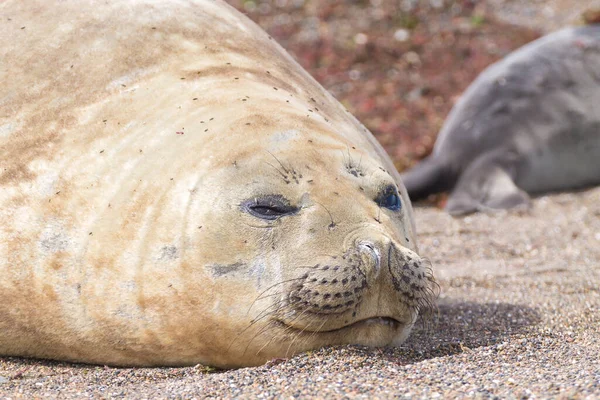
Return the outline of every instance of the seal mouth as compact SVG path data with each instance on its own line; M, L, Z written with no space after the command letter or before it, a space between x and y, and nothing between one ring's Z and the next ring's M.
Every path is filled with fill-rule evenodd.
M404 323L391 317L383 316L377 316L359 320L349 324L333 329L320 330L318 329L311 329L310 326L305 328L300 328L289 325L282 321L278 321L288 329L303 333L313 334L324 333L338 333L354 329L375 328L382 327L393 331L397 331L405 326Z
M388 326L391 329L396 330L402 325L400 321L390 317L372 317L370 318L360 320L348 325L338 328L329 330L317 331L318 332L335 332L340 331L346 329L362 327Z

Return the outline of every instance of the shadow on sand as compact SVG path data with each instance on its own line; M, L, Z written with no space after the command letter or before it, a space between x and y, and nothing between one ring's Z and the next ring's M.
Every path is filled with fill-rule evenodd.
M432 358L458 354L475 348L495 345L515 336L523 336L529 328L538 324L541 320L539 313L534 309L526 306L504 303L490 303L456 302L443 300L435 314L418 321L409 339L400 348L385 350L385 354L390 357L394 357L396 362L407 364Z

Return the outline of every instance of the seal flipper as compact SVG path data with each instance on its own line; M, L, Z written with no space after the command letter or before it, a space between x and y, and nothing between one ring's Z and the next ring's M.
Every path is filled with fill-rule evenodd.
M429 156L406 173L401 174L401 178L406 188L410 198L413 201L425 198L429 195L445 191L451 189L454 185L458 175L448 166L437 157Z
M445 209L452 215L462 215L478 211L485 211L507 209L518 207L528 207L530 203L530 197L514 183L512 171L516 166L514 160L502 159L485 154L467 168L449 198ZM503 161L511 161L504 165Z

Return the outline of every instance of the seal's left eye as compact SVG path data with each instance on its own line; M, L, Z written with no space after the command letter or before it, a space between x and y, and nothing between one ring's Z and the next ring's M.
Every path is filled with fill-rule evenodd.
M256 217L267 220L275 220L281 217L296 213L299 209L291 205L287 199L280 195L269 195L255 198L246 201L241 205L241 209Z
M376 200L376 201L379 206L387 208L394 211L400 210L402 205L401 203L401 199L398 192L394 186L388 186L382 191L380 193Z

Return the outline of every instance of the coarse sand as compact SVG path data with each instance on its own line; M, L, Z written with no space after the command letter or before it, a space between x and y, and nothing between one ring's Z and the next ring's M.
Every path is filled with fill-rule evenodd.
M201 366L185 368L111 368L10 358L0 359L0 397L5 398L206 398L284 398L303 397L326 398L450 398L463 397L486 398L600 398L600 187L583 192L553 195L535 199L532 210L481 214L455 220L439 209L416 207L421 251L433 264L441 290L438 313L421 323L403 346L395 349L371 349L354 346L324 349L273 362L261 367L224 371L212 371Z

